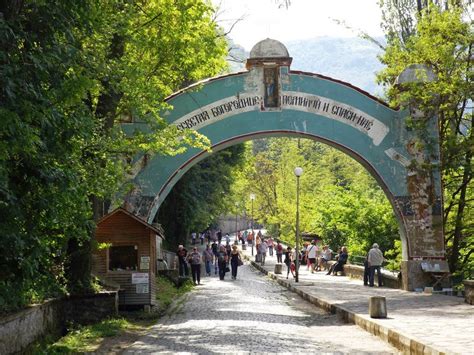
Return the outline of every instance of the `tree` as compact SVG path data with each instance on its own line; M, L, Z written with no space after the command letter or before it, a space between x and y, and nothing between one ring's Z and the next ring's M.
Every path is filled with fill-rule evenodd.
M164 228L166 232L166 240L170 248L185 243L189 240L190 232L200 232L216 224L221 214L234 209L234 200L228 198L231 187L235 180L236 173L241 170L244 163L244 145L240 144L216 153L194 166L179 180L165 200L159 210L157 220Z
M403 100L416 100L422 104L424 110L437 113L439 121L441 148L441 162L445 201L444 219L448 260L452 272L464 273L465 278L472 274L474 245L472 217L473 205L473 170L472 149L474 141L473 134L472 98L474 94L472 63L472 44L474 40L472 27L462 19L467 8L467 2L457 1L447 2L445 8L435 4L418 6L414 14L413 5L406 9L398 6L395 2L387 1L400 13L387 18L387 23L396 23L393 18L411 18L411 24L404 32L408 35L397 35L401 29L394 28L388 37L389 41L385 53L380 59L387 67L378 76L380 82L384 83L388 89L387 94L393 105L397 105ZM421 91L414 87L401 94L397 87L391 85L404 68L413 63L429 65L437 76L438 80ZM422 131L423 126L413 124L413 128Z
M254 142L254 157L248 160L252 163L243 175L238 177L244 181L239 181L235 199L244 198L248 199L248 191L256 193L255 214L256 221L263 223L270 233L290 243L295 242L296 188L296 179L293 171L296 166L303 167L304 172L300 179L301 186L300 199L300 231L319 234L333 249L343 245L348 245L353 255L364 255L373 242L378 242L385 251L394 247L394 242L398 237L398 230L392 208L382 190L362 166L343 153L322 144L309 140L285 138L272 138ZM247 215L251 207L247 201Z
M7 310L66 289L75 292L90 289L90 248L96 219L104 213L104 203L116 194L122 184L127 158L139 154L176 154L190 145L205 147L208 141L191 131L178 134L175 127L167 126L158 113L166 107L162 100L177 89L201 78L214 75L225 68L226 43L212 18L212 9L205 1L178 0L152 0L145 2L52 0L47 2L27 1L1 2L0 7L0 64L2 80L0 91L0 235L0 310ZM149 132L126 137L118 124L125 120L148 122Z

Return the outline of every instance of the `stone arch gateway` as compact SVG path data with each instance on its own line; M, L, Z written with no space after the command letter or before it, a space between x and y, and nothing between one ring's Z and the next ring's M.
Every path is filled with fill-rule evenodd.
M274 40L268 39L255 44L247 61L247 71L206 80L181 91L166 100L174 109L162 114L168 122L180 129L195 129L210 139L214 151L251 139L268 136L290 136L311 138L335 147L356 159L373 175L383 189L392 205L398 221L403 250L402 275L403 288L409 290L426 285L428 281L421 269L421 263L427 260L445 260L445 253L442 220L442 196L440 174L437 167L439 151L437 117L427 117L412 107L395 111L380 100L349 84L316 74L290 70L291 58L283 44ZM183 154L172 157L156 156L138 161L136 173L133 179L135 189L126 198L124 204L126 208L151 223L164 199L177 181L195 164L211 153L196 149L190 149ZM420 137L406 125L406 117L410 114L427 121L429 141L436 147L428 152L418 143L427 137ZM420 67L407 69L399 79L399 84L418 82ZM126 131L143 128L140 123L123 124ZM419 170L417 166L428 161L432 167L429 172Z

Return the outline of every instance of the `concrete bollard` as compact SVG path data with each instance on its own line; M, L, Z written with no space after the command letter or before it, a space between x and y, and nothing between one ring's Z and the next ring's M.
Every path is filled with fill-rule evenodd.
M369 313L371 318L387 318L386 299L385 297L378 296L374 296L369 298Z
M274 270L274 274L282 274L282 265L281 263L277 263L276 265L275 263Z

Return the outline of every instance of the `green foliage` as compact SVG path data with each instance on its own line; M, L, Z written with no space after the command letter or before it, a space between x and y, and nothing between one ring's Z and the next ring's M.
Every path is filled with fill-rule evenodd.
M249 157L249 162L243 174L238 175L238 179L233 188L233 199L245 202L247 216L252 213L248 193L253 191L256 195L254 216L257 221L264 224L271 234L279 237L285 241L293 244L295 240L296 198L296 178L294 174L294 168L299 165L304 171L300 179L300 231L319 234L328 245L334 250L346 244L353 255L365 255L371 244L377 241L383 250L390 250L398 236L398 230L391 205L380 188L363 167L346 155L320 143L308 140L285 138L273 138L255 142L254 147L255 155Z
M185 243L191 232L199 232L216 223L218 218L223 212L232 210L234 201L228 198L230 188L234 181L237 173L242 168L244 145L236 145L216 153L194 166L181 178L167 197L160 208L157 218L166 232L166 241L170 247Z
M386 22L386 27L392 29L388 33L389 40L385 54L380 58L387 67L378 74L379 81L387 86L387 95L394 106L413 103L429 114L438 116L439 121L441 148L441 166L444 191L444 227L446 238L446 248L451 271L462 274L467 278L471 277L474 264L474 214L473 152L474 140L473 130L474 120L471 107L474 94L472 63L474 36L472 24L465 21L470 4L464 1L450 2L448 7L442 9L432 4L424 8L415 9L414 5L405 8L396 2L384 1L390 20ZM397 87L392 85L395 79L410 64L425 64L432 68L437 77L436 81L427 85L411 85L402 91ZM425 130L423 120L409 119L413 127L422 137ZM404 23L404 31L399 27L392 27L396 24Z
M114 319L108 319L96 324L75 329L71 331L57 342L47 347L44 352L48 354L64 354L81 353L94 351L100 342L105 338L115 336L121 332L129 329L133 329L134 325L124 318L118 318Z
M0 88L0 250L0 312L12 310L30 302L65 292L80 292L90 289L90 253L95 221L103 212L101 206L117 192L123 183L127 157L145 153L176 154L191 146L206 148L209 143L205 138L190 131L178 133L175 127L167 127L158 112L164 108L163 99L181 87L204 77L215 75L226 68L225 60L226 44L213 19L213 11L206 1L194 0L153 0L145 2L52 0L3 2L0 7L0 74L2 81ZM122 121L141 121L149 123L150 131L126 137L118 124Z
M156 284L157 290L156 297L158 304L159 309L165 310L179 297L192 290L194 287L193 283L189 280L178 288L170 280L162 276L156 277Z

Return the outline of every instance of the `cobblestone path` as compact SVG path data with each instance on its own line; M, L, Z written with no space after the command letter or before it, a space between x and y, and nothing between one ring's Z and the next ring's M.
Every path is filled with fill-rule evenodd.
M223 353L310 353L390 354L398 352L394 348L354 325L348 325L337 319L335 315L327 314L253 269L248 265L239 268L238 280L230 281L230 272L226 276L226 280L220 281L217 276L205 277L201 280L203 284L187 295L185 300L178 304L151 329L149 333L141 338L123 353L127 354L150 353L198 353L202 354Z

